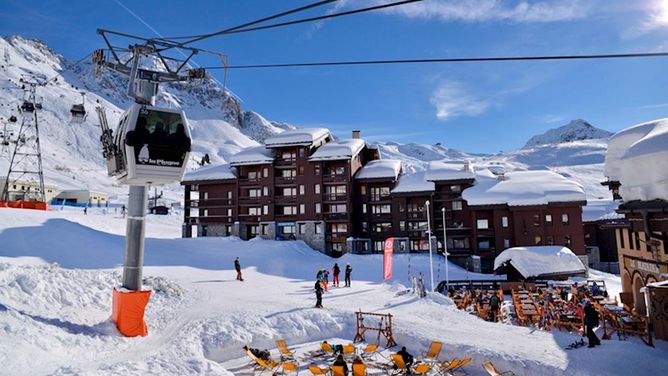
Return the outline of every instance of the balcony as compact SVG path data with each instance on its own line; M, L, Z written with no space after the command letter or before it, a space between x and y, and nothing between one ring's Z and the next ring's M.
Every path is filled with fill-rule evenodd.
M260 222L261 218L260 219L261 216L256 214L240 213L239 216L240 221L247 222Z
M233 199L207 199L205 200L190 200L188 207L193 208L211 208L218 207L233 206Z
M297 196L290 196L278 195L274 197L274 199L276 204L285 204L296 203L297 199Z
M427 214L423 211L419 211L415 212L408 212L407 214L407 218L411 220L427 220Z
M407 231L409 239L410 238L427 238L427 231L425 230L409 230Z
M325 220L347 220L348 218L348 213L324 213L323 216Z
M296 183L296 178L294 177L276 177L275 180L275 185L279 186L290 185L295 185Z
M296 159L277 159L273 162L275 167L283 168L292 167L296 167Z
M323 175L322 179L323 183L345 183L349 181L347 175Z
M476 236L479 237L488 237L492 238L495 236L495 232L493 228L488 228L490 229L477 229L476 232Z
M373 194L368 196L370 202L376 202L389 201L391 200L391 196L389 194L387 195L375 195Z
M324 194L323 197L323 201L326 202L345 202L348 200L348 196L344 194L339 195L335 194Z
M253 197L247 196L243 196L238 198L239 202L239 205L259 205L260 203L260 198L259 196Z
M326 236L326 241L331 242L346 242L347 237L347 233L328 233Z
M387 222L391 222L392 220L392 214L390 213L371 213L370 216L370 220L376 222L384 221Z

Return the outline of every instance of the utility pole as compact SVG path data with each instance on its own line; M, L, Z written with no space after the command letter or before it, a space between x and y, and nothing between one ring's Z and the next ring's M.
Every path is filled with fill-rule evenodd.
M428 237L429 253L430 271L431 287L431 291L434 292L435 291L434 284L433 266L432 255L431 233L430 218L430 202L427 200L425 203L426 212L427 216L428 224L428 231L427 233Z
M447 247L446 222L446 210L444 206L442 209L443 231L443 245L445 260L446 282L446 291L449 291L449 278L448 251Z

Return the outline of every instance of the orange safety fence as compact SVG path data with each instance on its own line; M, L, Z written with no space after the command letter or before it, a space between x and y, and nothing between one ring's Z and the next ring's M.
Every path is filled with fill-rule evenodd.
M18 201L0 201L0 207L15 208L26 209L47 210L47 203L39 201L24 201L20 200Z
M148 303L152 291L119 291L115 287L113 291L112 312L112 319L118 329L123 335L128 337L141 336L146 336L148 333L146 324L144 320L144 314L145 308Z

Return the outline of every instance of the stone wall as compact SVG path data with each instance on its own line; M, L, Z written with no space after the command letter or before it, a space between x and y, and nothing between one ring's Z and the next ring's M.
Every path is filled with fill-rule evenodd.
M305 233L303 234L296 233L295 235L297 240L302 240L312 248L326 254L325 233L325 223L321 221L317 222L313 221L300 222L301 223L305 223ZM317 234L315 232L316 223L321 223L321 232Z

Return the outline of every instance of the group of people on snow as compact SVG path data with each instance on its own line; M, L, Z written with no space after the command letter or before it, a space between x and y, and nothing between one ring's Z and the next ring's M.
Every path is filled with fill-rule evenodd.
M322 308L322 293L328 291L329 277L329 270L323 268L318 271L316 275L316 281L314 287L316 297L316 301L315 308ZM340 287L339 282L339 275L341 270L338 264L339 263L335 263L332 269L333 281L333 286ZM345 287L351 287L351 280L352 266L348 262L344 271L345 275L344 279L345 283Z

